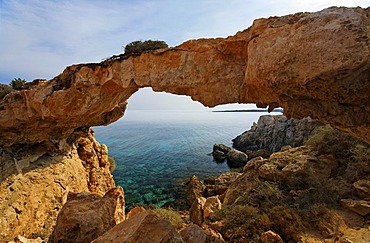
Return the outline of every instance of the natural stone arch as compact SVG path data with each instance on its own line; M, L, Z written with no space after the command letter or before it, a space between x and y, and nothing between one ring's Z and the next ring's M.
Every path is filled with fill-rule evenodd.
M207 106L230 103L255 103L259 106L272 108L279 106L283 107L285 115L300 118L307 116L329 123L333 126L353 134L370 143L370 57L370 28L370 9L352 8L330 8L316 13L306 13L256 20L250 28L228 38L204 39L189 41L173 48L144 53L139 56L123 57L118 56L100 63L73 65L65 69L61 74L50 81L26 90L9 94L2 100L0 108L0 131L2 135L0 146L29 143L44 143L61 148L75 130L84 127L106 125L119 119L124 113L127 99L141 87L151 87L156 91L163 91L175 94L187 95Z

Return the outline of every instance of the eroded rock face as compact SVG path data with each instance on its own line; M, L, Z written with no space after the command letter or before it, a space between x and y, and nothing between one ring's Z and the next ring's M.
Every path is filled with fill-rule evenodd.
M141 242L146 243L153 242L172 243L183 242L180 235L170 223L166 220L160 218L151 211L150 210L146 210L135 215L115 226L97 239L91 242L97 243L116 242Z
M332 7L316 13L300 13L293 15L256 20L251 27L230 37L226 38L191 40L171 49L158 50L135 57L115 58L96 64L84 64L70 66L48 83L6 95L0 104L0 145L44 143L58 149L63 141L67 141L75 129L84 127L104 125L114 122L122 116L126 107L126 100L141 87L151 87L156 91L162 91L189 96L207 106L229 103L255 103L259 106L273 108L282 105L285 115L300 118L309 117L330 123L334 127L351 133L370 143L370 58L369 41L370 9Z
M52 153L41 144L10 149L0 148L0 229L0 242L7 242L20 235L30 239L34 239L39 237L43 240L47 240L53 230L58 213L66 202L68 193L91 192L102 195L115 186L113 178L109 171L109 164L105 146L101 145L93 138L92 131L88 129L77 131L72 135L77 138L69 144L65 144L66 153Z
M267 157L274 152L278 152L284 146L288 145L294 147L302 146L307 138L314 134L315 128L322 125L322 124L308 117L303 119L293 119L295 118L288 119L282 115L264 115L259 117L258 122L253 124L250 130L247 131L233 139L233 147L248 154L250 158L261 156L263 157Z
M125 219L124 208L124 201L123 190L121 187L117 187L110 190L102 197L97 194L87 193L88 192L80 193L72 193L68 195L68 200L59 213L53 235L53 242L77 242L90 242L106 232Z

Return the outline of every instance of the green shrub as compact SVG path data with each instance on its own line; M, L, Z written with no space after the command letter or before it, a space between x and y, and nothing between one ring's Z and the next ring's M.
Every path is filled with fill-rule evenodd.
M258 208L247 205L228 205L217 211L209 218L213 221L223 221L225 226L221 230L224 235L231 235L227 238L232 239L239 239L248 236L259 235L270 228L271 224L268 215L262 212L259 212Z
M124 54L127 55L139 55L144 52L159 49L164 48L168 48L168 46L166 42L157 40L147 40L145 41L134 41L126 45L124 49L125 50Z
M168 220L176 229L180 229L184 223L179 213L176 211L170 208L156 208L152 210L155 212L154 213L158 215L161 218Z
M327 125L317 128L315 134L308 139L305 144L311 146L321 154L331 154L338 158L350 158L353 154L353 148L358 144L363 143L358 139L346 133L333 128L329 125Z
M110 156L109 155L108 160L110 164L109 169L111 173L116 169L116 163L114 158Z
M12 80L9 85L14 89L17 90L21 90L23 86L26 82L26 80L18 78L16 78Z

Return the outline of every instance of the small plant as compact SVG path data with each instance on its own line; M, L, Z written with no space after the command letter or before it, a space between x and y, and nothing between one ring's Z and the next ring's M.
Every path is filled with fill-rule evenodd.
M171 208L157 208L153 209L153 210L155 214L156 214L161 218L168 220L176 229L180 229L184 223L179 213L173 209Z
M16 78L12 80L9 85L14 89L17 90L21 90L25 84L26 82L26 80L20 78Z
M109 155L108 160L110 164L109 169L111 173L116 169L116 163L114 158L110 156Z
M124 49L125 50L124 54L127 55L139 55L143 53L144 52L159 49L164 48L168 48L168 46L166 42L157 40L148 40L144 41L134 41L126 45Z

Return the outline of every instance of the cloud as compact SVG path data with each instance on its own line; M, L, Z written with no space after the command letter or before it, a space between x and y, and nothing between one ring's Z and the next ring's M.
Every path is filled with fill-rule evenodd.
M59 73L67 66L75 63L88 62L100 62L103 58L122 52L122 46L134 40L145 39L159 39L164 40L172 46L179 44L189 39L205 37L226 37L250 26L254 18L267 17L274 15L282 15L302 11L316 11L332 5L360 6L364 7L370 5L370 1L341 1L337 0L311 1L294 1L282 0L278 1L240 0L227 1L221 0L191 0L187 1L175 0L129 0L125 1L115 0L102 0L56 1L33 0L25 1L9 0L0 2L0 82L10 82L5 78L14 77L20 77L29 80L36 78L51 78Z

